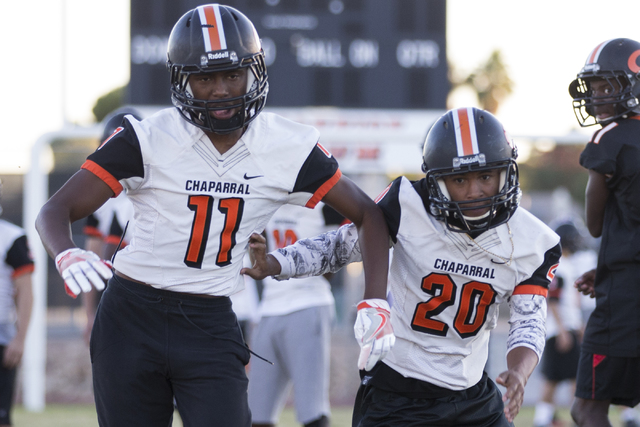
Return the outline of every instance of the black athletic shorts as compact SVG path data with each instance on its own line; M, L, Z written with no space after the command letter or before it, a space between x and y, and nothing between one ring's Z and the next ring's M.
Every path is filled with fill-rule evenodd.
M13 400L13 394L15 385L15 381L17 369L7 369L2 364L6 347L4 346L0 346L0 425L11 425L11 421L10 417Z
M580 354L575 396L583 399L604 401L609 400L614 404L633 407L640 403L640 358L631 358L613 357L584 352Z
M356 397L352 423L352 427L398 427L450 426L499 427L513 427L512 423L508 422L504 414L504 407L501 394L494 382L485 373L477 384L465 390L457 391L446 389L420 380L404 377L383 363L378 363L371 372L360 371L362 381Z
M549 381L553 381L558 382L566 380L572 380L576 378L577 369L580 355L580 347L577 340L577 333L574 331L570 331L573 341L573 346L568 352L562 353L557 350L556 345L557 336L552 337L546 341L545 349L542 356L541 367L541 371L544 377Z

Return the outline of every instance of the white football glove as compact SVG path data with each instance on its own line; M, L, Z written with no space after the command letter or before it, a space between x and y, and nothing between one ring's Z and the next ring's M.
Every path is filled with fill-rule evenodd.
M382 299L366 299L357 304L357 316L354 328L355 336L361 348L358 363L358 369L363 370L370 371L378 361L382 360L392 348L395 342L395 337L390 320L390 308L388 302Z
M72 248L62 252L56 256L55 260L56 268L64 280L66 293L74 298L82 292L89 292L92 288L91 284L98 290L103 290L105 287L105 281L112 277L111 264L107 261L101 259L95 253L77 248Z

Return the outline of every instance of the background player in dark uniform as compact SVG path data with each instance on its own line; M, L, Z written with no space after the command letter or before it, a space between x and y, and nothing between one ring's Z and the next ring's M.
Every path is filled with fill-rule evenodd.
M610 403L632 407L640 402L640 120L639 112L640 78L640 43L633 40L621 38L602 42L590 53L584 66L569 88L578 121L583 126L598 124L602 128L596 131L580 156L580 164L590 171L586 192L586 222L591 236L602 237L596 270L590 271L576 281L576 285L583 293L595 295L596 306L589 319L586 327L577 376L576 399L572 407L572 417L581 426L609 426L608 411Z
M535 427L550 427L559 420L556 412L557 388L564 381L570 382L569 394L573 396L575 389L575 381L584 326L582 307L582 300L587 298L580 294L574 286L575 280L586 270L596 266L597 254L593 250L588 248L581 233L572 220L567 220L558 223L554 230L560 237L562 255L559 266L549 288L545 348L540 365L540 371L544 379L540 399L536 405L533 423Z
M0 219L0 427L6 427L11 426L11 412L13 401L17 370L23 356L25 340L30 319L33 303L32 282L31 277L34 269L34 265L27 243L27 238L23 229L7 221ZM2 184L0 180L0 198L2 191Z
M389 278L389 303L396 342L386 358L375 358L360 365L362 380L354 409L353 426L510 426L522 405L525 385L542 353L545 341L546 295L560 256L559 238L551 229L519 205L520 194L515 147L498 120L488 112L473 108L460 108L448 112L437 120L426 137L423 160L426 177L414 183L400 176L377 198L389 226L393 257ZM256 269L244 270L257 278L277 274L276 278L301 277L334 271L359 258L363 245L350 225L272 252L265 260L261 236L255 236L252 249L256 251ZM507 370L499 374L495 382L507 388L503 396L485 372L490 334L497 324L498 305L507 300L510 307L510 328L507 346ZM368 307L359 305L356 335L366 338L369 323L377 319L360 314ZM388 307L383 299L377 306Z
M119 251L114 261L114 273L98 307L90 344L96 406L100 426L169 426L175 401L186 426L248 427L252 421L247 401L247 379L245 368L251 354L243 340L229 296L243 289L242 263L251 233L262 231L274 212L285 203L313 208L321 199L358 225L367 249L364 265L366 277L365 298L384 298L388 265L386 222L374 202L341 172L334 157L318 143L318 130L263 111L268 90L264 53L254 25L239 10L223 5L207 4L187 12L176 23L169 37L167 54L173 105L141 121L127 115L120 129L89 157L83 166L43 207L35 223L43 242L72 294L103 287L111 272L97 255L77 248L70 235L70 223L87 216L124 188L134 206L134 226L129 246Z

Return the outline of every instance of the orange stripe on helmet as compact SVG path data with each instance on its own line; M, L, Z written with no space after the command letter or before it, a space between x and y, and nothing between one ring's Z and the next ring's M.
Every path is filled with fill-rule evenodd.
M462 155L464 156L474 154L473 149L471 131L471 127L469 121L470 120L467 109L459 109L457 110L460 126L460 133L463 151Z
M604 47L610 40L603 42L596 46L591 53L590 53L586 62L586 64L592 64L596 62L600 53Z
M478 148L476 130L472 108L463 108L452 111L457 152L457 155L461 157L476 154L478 153Z
M216 11L213 5L202 6L200 15L204 38L205 40L205 45L208 51L214 51L223 49L221 40L224 36L224 30L219 24L216 18ZM222 38L221 35L221 30L222 32Z

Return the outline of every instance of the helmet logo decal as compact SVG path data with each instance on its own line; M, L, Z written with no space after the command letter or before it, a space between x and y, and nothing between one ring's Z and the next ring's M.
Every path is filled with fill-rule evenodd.
M637 50L631 54L628 60L628 64L627 64L629 68L632 72L636 73L640 72L640 65L638 61L638 57L640 56L640 50Z
M205 47L205 51L207 52L227 49L226 39L221 17L219 6L218 4L202 6L197 8L201 23Z
M479 153L478 143L474 117L473 110L472 108L461 108L452 111L455 133L457 152L459 157L471 155Z

